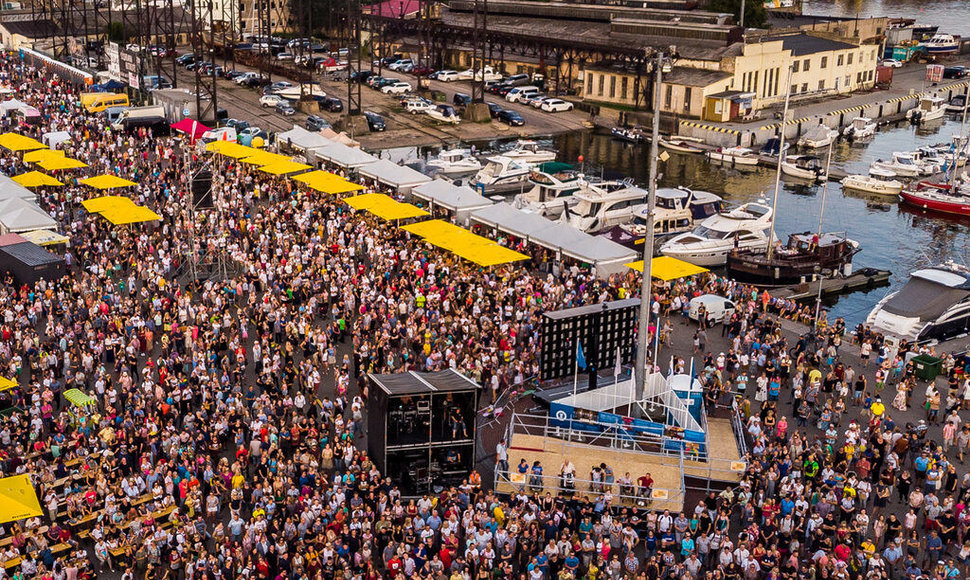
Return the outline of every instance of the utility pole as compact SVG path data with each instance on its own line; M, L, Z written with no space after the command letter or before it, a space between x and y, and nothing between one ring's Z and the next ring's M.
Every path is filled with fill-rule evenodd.
M643 253L643 263L641 287L641 301L639 315L635 369L634 373L636 400L642 400L645 391L648 339L652 301L652 261L654 250L654 223L659 155L660 99L664 53L657 52L653 82L653 105L652 136L650 156L646 229Z

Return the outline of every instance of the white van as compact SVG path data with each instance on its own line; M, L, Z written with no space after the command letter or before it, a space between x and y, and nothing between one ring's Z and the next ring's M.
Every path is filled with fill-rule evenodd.
M700 306L704 305L707 315L707 320L711 323L723 322L730 319L737 308L732 301L724 297L711 294L707 294L691 299L689 303L689 318L696 321L698 318Z
M212 129L203 133L201 137L201 140L206 143L217 141L224 141L237 142L237 134L236 129L229 127L223 127L221 128Z
M538 87L534 86L522 86L520 87L516 87L512 89L506 94L505 99L510 102L519 102L524 97L529 97L538 95L540 91Z

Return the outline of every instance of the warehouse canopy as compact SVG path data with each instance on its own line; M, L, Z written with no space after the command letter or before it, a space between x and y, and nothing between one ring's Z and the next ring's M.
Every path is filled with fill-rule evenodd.
M33 230L20 234L24 239L33 243L39 246L47 246L61 244L69 242L70 238L61 234L48 230Z
M42 140L49 148L54 149L62 143L71 140L72 137L70 133L66 131L55 131L42 134Z
M636 258L636 252L602 237L590 235L564 224L549 220L537 214L522 212L505 203L499 203L482 209L473 211L470 218L474 221L554 251L560 252L567 257L596 266L598 274L604 275L621 271L623 264Z
M282 175L304 171L312 167L309 165L292 161L281 161L262 166L259 170L274 175Z
M277 144L285 144L298 150L307 152L321 148L331 144L333 142L319 133L309 131L295 124L291 130L276 135Z
M11 179L17 183L25 187L59 186L65 185L62 182L53 177L42 172L32 171L15 176Z
M652 259L651 270L651 277L666 281L688 277L709 271L708 269L668 256L660 256ZM643 271L643 260L638 261L626 264L630 268L642 273Z
M6 523L44 515L39 500L30 479L29 473L0 479L0 523Z
M21 232L39 229L54 229L58 226L57 222L35 204L29 201L19 198L10 198L0 202L0 222L6 232Z
M346 193L363 190L363 186L349 181L335 174L321 170L317 170L302 174L292 177L293 180L303 183L315 190L330 194Z
M314 151L315 154L318 158L344 168L350 169L357 168L376 162L377 158L357 148L334 142L327 146Z
M422 237L429 243L446 250L462 258L482 266L491 266L528 259L528 256L504 247L489 239L481 236L442 220L431 220L401 227L406 231Z
M399 202L386 195L378 193L370 193L347 198L345 203L358 210L364 210L386 221L426 216L427 212L411 204Z
M36 163L49 158L60 157L66 156L63 150L43 149L39 149L25 153L22 160L26 163Z
M32 150L46 148L44 144L32 138L16 133L5 133L0 136L0 147L16 152L23 151L30 151Z
M377 386L390 395L415 395L439 392L451 392L476 390L480 388L477 383L452 369L433 372L424 372L410 371L405 373L391 374L369 374L368 376Z
M102 190L134 186L138 184L134 182L114 175L105 174L80 180L80 183L96 189Z
M359 171L360 175L371 178L392 188L408 190L418 185L428 183L431 178L407 166L399 165L383 158L363 167Z
M448 181L441 179L436 179L412 188L411 195L430 202L438 206L454 212L468 212L493 205L492 201L482 196L467 186L458 186Z

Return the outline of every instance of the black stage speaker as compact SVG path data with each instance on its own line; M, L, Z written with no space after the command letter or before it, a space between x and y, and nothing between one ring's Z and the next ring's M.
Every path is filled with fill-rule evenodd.
M577 340L581 345L587 365L596 371L614 367L618 348L622 365L631 363L635 352L637 323L640 299L627 299L616 301L544 313L540 330L540 382L572 376L576 367Z
M212 173L206 170L203 170L196 173L193 177L191 187L194 206L198 208L213 208L212 191Z

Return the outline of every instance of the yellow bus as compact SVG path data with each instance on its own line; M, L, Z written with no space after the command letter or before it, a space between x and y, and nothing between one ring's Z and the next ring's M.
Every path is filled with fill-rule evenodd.
M129 100L127 95L122 93L82 93L80 96L82 106L90 113L98 113L110 107L121 106L129 106Z

